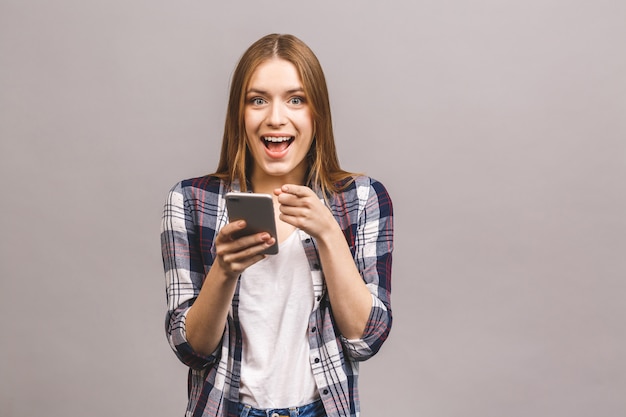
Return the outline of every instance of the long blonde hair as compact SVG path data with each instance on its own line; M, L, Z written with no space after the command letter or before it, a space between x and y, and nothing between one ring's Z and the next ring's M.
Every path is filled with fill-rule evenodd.
M238 180L242 191L247 191L252 158L247 146L244 119L244 111L246 91L253 73L260 64L272 58L279 58L294 64L303 84L304 92L309 104L315 128L314 139L307 156L308 168L306 181L308 185L318 189L325 195L341 190L349 183L354 174L341 170L335 146L329 98L325 77L318 59L309 47L297 37L287 34L271 34L263 37L251 45L242 56L234 72L231 84L220 157L215 175L229 182Z

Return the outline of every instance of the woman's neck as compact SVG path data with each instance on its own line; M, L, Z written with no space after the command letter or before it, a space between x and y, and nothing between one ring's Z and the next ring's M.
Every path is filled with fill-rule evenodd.
M273 194L274 190L281 187L285 184L291 184L304 185L304 174L297 174L293 172L284 176L278 176L266 175L263 173L259 175L252 174L250 184L251 182L252 190L256 193L260 193Z

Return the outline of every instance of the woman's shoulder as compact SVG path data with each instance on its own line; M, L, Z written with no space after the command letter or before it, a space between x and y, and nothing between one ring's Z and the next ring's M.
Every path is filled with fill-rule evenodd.
M170 193L176 193L182 195L182 198L186 200L206 200L213 197L216 197L223 193L225 188L224 181L220 178L214 175L209 174L209 175L187 178L179 181L171 188Z
M214 175L205 175L198 177L190 178L183 181L183 184L188 187L191 187L208 191L214 189L218 189L223 186L223 181L218 177Z
M341 181L338 185L339 191L335 193L331 199L331 205L335 206L354 207L362 207L373 204L378 206L391 207L391 198L385 186L379 180L366 175L361 174L354 175Z
M369 193L373 191L377 194L387 194L386 187L382 183L382 182L372 177L362 174L358 174L344 179L338 183L338 189L341 189L340 193L355 193L360 194L365 192Z
M343 187L340 191L336 192L330 200L331 209L338 215L352 217L356 220L364 211L375 212L379 212L378 217L391 215L393 209L391 199L384 185L378 180L366 175L355 175L345 180L340 183Z

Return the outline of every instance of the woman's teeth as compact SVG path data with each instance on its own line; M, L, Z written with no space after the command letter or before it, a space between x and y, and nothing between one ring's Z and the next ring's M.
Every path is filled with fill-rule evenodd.
M263 137L263 143L266 148L272 152L282 152L286 150L291 144L294 138L291 136L286 136L282 137Z
M291 139L291 137L264 137L262 138L266 141L273 142L282 142L287 141Z

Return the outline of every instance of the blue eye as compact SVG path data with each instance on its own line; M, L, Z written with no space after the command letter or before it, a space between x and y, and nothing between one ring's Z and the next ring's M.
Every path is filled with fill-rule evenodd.
M290 99L290 103L294 105L301 105L304 103L304 99L301 97L293 97Z
M265 100L259 97L255 97L250 100L251 104L259 106L264 104L265 102Z

